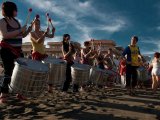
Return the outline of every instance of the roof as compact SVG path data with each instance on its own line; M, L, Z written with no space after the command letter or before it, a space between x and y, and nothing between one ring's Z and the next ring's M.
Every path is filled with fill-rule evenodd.
M116 46L116 44L114 40L94 40L93 43L95 44L99 44L100 42L104 44L111 44L115 46ZM91 42L91 40L86 41L89 42Z
M62 42L48 42L47 45L62 45Z

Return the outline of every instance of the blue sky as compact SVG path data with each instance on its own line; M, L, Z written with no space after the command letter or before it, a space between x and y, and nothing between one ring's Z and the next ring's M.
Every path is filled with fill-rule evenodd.
M18 19L24 24L27 14L28 8L32 8L34 10L31 16L32 20L36 14L39 14L42 22L42 29L45 30L46 26L46 19L45 15L47 11L50 15L56 28L55 38L51 39L47 39L47 41L61 41L63 33L69 33L73 41L78 41L81 43L86 40L88 40L92 38L97 39L105 39L114 40L118 46L126 46L130 43L130 39L132 35L137 35L139 38L139 45L142 54L152 54L156 51L160 51L160 44L159 46L160 40L160 0L11 0L17 3L18 9ZM24 39L24 41L29 41L29 36Z

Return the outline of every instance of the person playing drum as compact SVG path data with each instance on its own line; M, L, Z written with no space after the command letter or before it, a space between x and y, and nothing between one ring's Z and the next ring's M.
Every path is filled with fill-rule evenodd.
M36 17L33 24L34 26L34 31L32 32L30 32L32 47L33 47L32 50L33 50L32 53L32 59L35 60L41 61L42 60L48 56L45 54L45 47L44 45L45 37L52 38L54 37L55 29L54 27L52 28L52 32L53 33L49 34L49 29L48 27L46 31L44 31L40 30L40 20L37 18ZM48 86L48 92L50 92L51 94L52 90L52 86L50 83Z
M66 79L64 83L62 91L65 92L67 92L69 88L70 84L71 80L72 82L71 71L71 66L75 63L73 62L74 58L73 56L75 53L76 52L74 47L72 43L70 43L70 36L69 34L65 34L63 35L62 48L62 52L64 59L67 63L66 74ZM78 90L79 86L77 85L73 85L73 92L78 92Z
M86 42L84 42L85 49L84 47L81 51L81 56L82 64L87 64L93 66L94 65L94 61L97 55L98 54L94 51L96 50L91 49L90 44L87 40Z
M27 30L27 26L26 25L22 27L21 26L19 21L15 18L17 15L17 8L16 4L12 2L7 1L2 4L2 15L5 17L0 20L0 31L2 38L2 40L0 44L1 48L1 57L3 62L4 70L4 74L3 83L1 87L1 91L0 102L2 103L7 101L7 96L9 92L9 86L11 79L12 72L14 67L14 61L19 57L23 57L23 54L21 49L22 45L22 38L26 36L32 29L32 24Z
M49 33L49 29L48 27L46 31L44 31L40 30L40 22L39 18L35 18L35 20L33 24L34 26L34 31L32 32L30 32L32 47L33 47L32 50L33 50L32 53L32 59L35 60L41 61L42 60L46 57L48 56L45 54L45 47L44 45L45 37L52 38L54 37L55 30L54 26L52 29L52 33L50 35Z

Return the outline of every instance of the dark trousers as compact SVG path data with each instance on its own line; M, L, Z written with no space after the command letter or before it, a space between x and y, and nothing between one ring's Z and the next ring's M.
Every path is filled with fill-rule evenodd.
M67 63L66 74L66 79L64 83L62 91L68 91L70 84L72 80L71 71L71 67L74 63L75 62L69 63L71 62ZM74 92L78 92L79 85L75 84L73 86L73 90Z
M3 93L7 94L9 91L9 85L11 81L11 78L14 67L14 62L17 57L8 49L4 48L1 48L1 53L0 51L1 55L2 61L3 62L4 72L3 82L1 86L1 93ZM23 57L23 55L20 56Z
M71 66L75 63L69 63L68 61L66 71L66 79L63 86L63 91L67 91L69 88L70 84L72 80L71 73Z
M137 68L139 67L136 66L126 65L126 87L129 88L135 88L135 87L137 84Z

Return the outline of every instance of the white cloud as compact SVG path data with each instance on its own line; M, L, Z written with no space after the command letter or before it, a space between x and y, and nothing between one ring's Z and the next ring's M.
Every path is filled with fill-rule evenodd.
M144 46L142 46L141 53L144 54L148 55L152 55L156 52L160 52L160 43L159 45L160 41L160 38L148 37L141 37L141 41L140 41ZM149 47L145 48L145 45L145 44L149 44L155 46L153 48L149 50Z
M59 18L59 20L58 24L64 24L60 26L59 25L57 29L63 29L63 30L71 25L75 27L77 30L78 31L74 31L79 33L79 36L78 36L82 43L83 43L83 41L90 39L92 36L92 32L97 30L101 30L105 31L109 34L113 34L115 32L119 31L123 29L127 21L127 20L122 17L119 15L107 14L97 11L96 7L95 9L92 2L93 1L88 1L82 2L79 0L68 0L60 1L42 0L38 0L40 1L34 0L23 0L28 3L34 7L44 12L46 12L46 11ZM84 22L79 18L86 18L84 17L89 17L94 18L101 21L101 23L99 24L94 24L94 23L90 26L86 25L88 24Z

